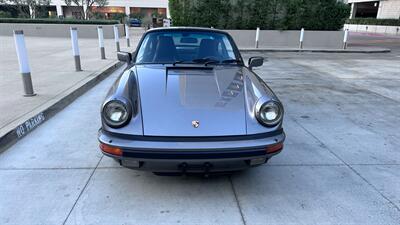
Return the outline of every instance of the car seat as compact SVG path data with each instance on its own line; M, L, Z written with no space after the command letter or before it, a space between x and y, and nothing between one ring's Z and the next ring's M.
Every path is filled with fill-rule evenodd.
M176 47L173 41L172 37L166 36L160 36L158 41L154 58L153 62L175 62L176 58Z
M198 57L199 59L207 57L212 57L218 59L220 58L220 54L218 52L218 43L216 40L208 39L205 39L201 40L198 53Z

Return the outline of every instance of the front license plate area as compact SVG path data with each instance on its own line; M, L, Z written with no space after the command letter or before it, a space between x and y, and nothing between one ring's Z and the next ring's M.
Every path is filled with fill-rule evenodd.
M181 163L177 166L179 171L185 172L189 170L193 170L200 171L209 172L209 170L214 166L211 163L207 162L199 164L195 163L197 164L182 162L184 163Z

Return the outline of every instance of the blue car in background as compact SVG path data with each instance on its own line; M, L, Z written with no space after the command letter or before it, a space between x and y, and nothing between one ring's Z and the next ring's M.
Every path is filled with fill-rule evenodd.
M132 27L141 27L141 20L139 19L134 18L130 18L129 21L129 26Z

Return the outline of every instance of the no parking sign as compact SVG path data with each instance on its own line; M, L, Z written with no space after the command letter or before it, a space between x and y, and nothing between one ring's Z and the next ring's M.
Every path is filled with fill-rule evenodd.
M173 24L172 23L171 19L163 19L163 27L169 27Z

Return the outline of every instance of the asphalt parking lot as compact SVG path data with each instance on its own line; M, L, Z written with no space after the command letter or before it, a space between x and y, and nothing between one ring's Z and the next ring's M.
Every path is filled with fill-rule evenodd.
M273 89L284 104L286 111L284 127L287 135L284 151L266 165L229 176L221 176L208 178L194 177L160 177L148 172L140 172L122 168L112 160L102 156L98 148L97 131L100 126L99 107L109 87L118 76L117 72L82 96L61 112L0 155L0 224L211 224L244 225L269 224L371 224L400 224L400 135L399 131L400 123L400 59L398 53L378 54L267 53L268 61L256 71ZM244 54L245 59L256 54Z

